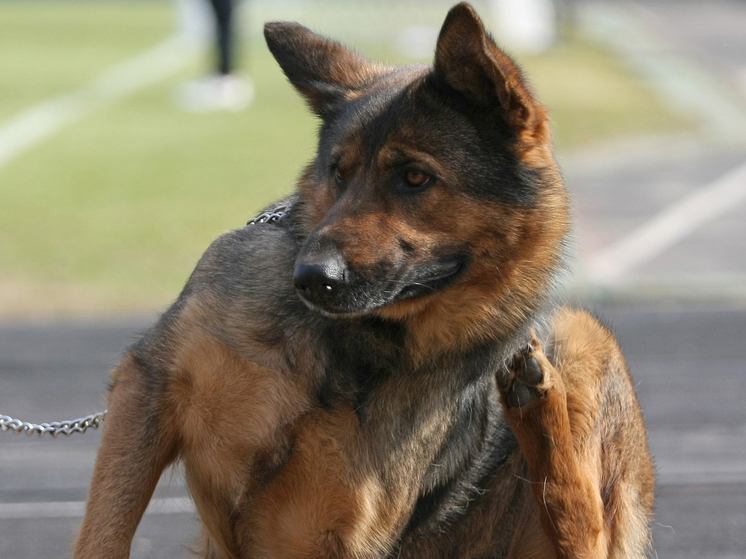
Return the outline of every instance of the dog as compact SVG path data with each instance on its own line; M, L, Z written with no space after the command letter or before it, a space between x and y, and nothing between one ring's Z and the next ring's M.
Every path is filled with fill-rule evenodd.
M98 451L85 514L73 551L74 559L128 558L131 539L164 468L179 460L203 527L199 555L207 559L270 558L642 558L648 545L654 482L644 425L624 360L612 334L588 313L554 304L555 287L565 268L569 225L567 193L553 156L547 112L535 98L516 64L494 44L473 8L464 2L450 9L439 35L433 64L396 67L376 63L295 23L267 23L264 33L272 55L321 121L317 153L300 177L296 192L244 226L221 236L207 249L174 305L125 354L111 374L108 415Z

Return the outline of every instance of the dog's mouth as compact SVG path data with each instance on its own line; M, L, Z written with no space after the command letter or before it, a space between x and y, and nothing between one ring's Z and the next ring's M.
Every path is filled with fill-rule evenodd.
M431 295L452 284L461 276L466 268L466 258L460 255L451 255L432 262L425 266L410 270L402 279L370 281L358 276L356 280L328 290L324 295L313 298L300 291L301 299L312 309L331 318L351 318L364 315L375 310L400 301Z
M456 281L462 274L466 266L465 258L458 256L452 256L441 261L433 270L429 270L424 274L417 277L415 281L410 280L395 296L392 302L419 297L434 293Z
M380 275L372 271L355 270L347 264L338 267L345 272L336 275L331 274L329 266L299 264L296 268L296 288L301 299L312 309L328 317L354 317L363 315L399 301L412 299L433 294L453 283L461 276L466 268L467 258L460 254L450 254L398 272L392 270ZM308 279L304 272L307 268L315 271ZM322 280L313 280L323 270ZM400 277L394 279L389 274Z

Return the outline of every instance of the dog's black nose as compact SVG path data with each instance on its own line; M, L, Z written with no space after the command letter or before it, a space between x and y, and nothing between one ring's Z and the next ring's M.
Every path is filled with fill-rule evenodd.
M303 297L313 303L319 303L330 300L338 296L345 282L345 267L338 255L328 255L310 262L299 261L295 267L293 280L295 287Z

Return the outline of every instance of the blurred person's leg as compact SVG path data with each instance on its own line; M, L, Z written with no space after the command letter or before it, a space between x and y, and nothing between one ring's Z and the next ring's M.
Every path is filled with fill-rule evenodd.
M232 30L233 0L210 0L215 14L218 62L218 73L225 75L230 74L232 69Z
M237 75L234 70L235 60L234 16L235 12L234 0L210 0L215 22L214 33L217 61L215 74L186 83L179 89L177 101L183 109L194 112L206 112L218 110L240 110L248 106L253 98L253 84L247 75Z

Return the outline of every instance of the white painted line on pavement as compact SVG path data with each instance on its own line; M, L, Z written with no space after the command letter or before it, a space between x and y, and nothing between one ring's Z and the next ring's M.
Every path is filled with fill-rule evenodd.
M624 274L635 268L652 260L708 222L717 218L746 201L746 162L707 185L699 189L663 210L653 218L613 245L590 257L588 266L589 280L593 283L605 285L615 284Z
M707 69L676 53L668 42L646 30L645 25L635 13L646 10L643 3L634 4L618 2L585 2L579 4L577 13L580 22L587 31L619 52L632 67L673 106L679 108L683 114L699 116L700 128L710 136L721 140L729 137L742 138L746 130L746 105L737 93L724 86L723 82Z
M656 485L661 486L668 486L672 485L679 486L694 486L698 485L703 486L728 485L746 485L746 474L735 472L730 474L721 472L706 472L679 474L668 474L659 472L656 476Z
M140 55L109 68L78 90L35 105L22 112L0 126L0 168L13 158L73 122L117 99L127 96L172 74L184 66L201 47L201 43L179 33Z
M678 467L656 458L656 483L661 486L670 485L725 485L735 484L739 485L746 484L746 469L732 464L719 467L715 464L709 464L704 467L696 464L688 464L684 463Z
M17 503L0 503L0 519L30 519L53 518L82 518L85 511L85 502L39 502ZM153 499L147 508L145 514L192 514L196 511L193 502L190 498L166 498L162 499Z

